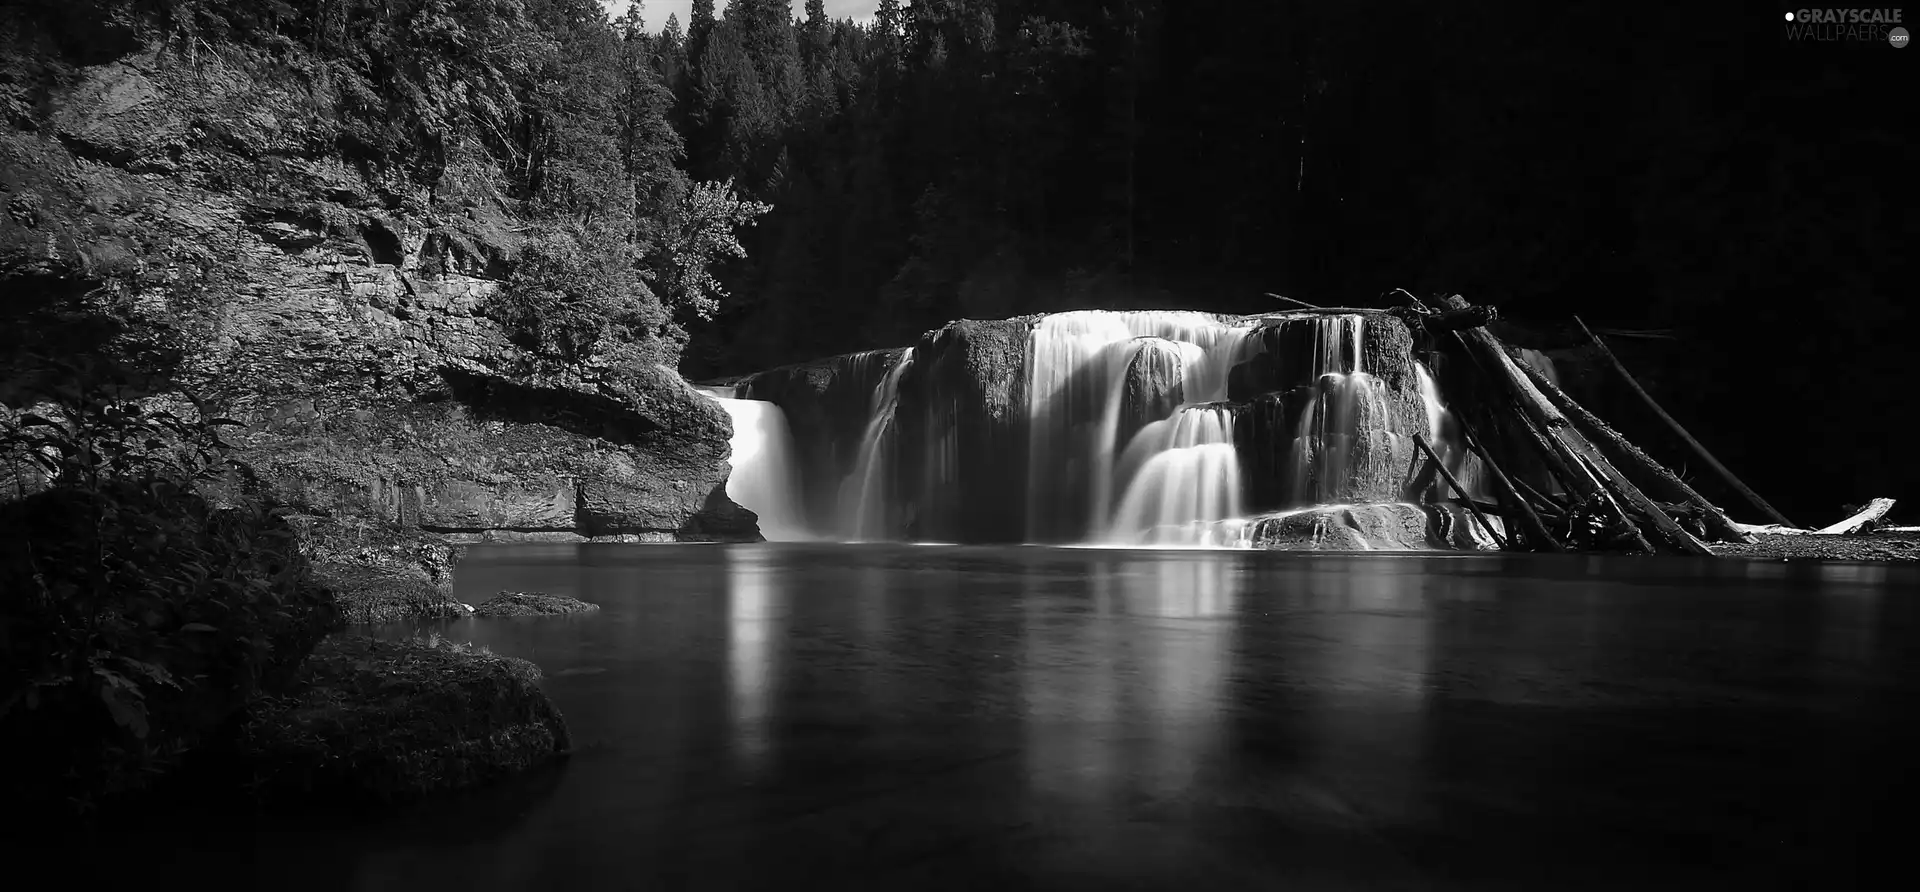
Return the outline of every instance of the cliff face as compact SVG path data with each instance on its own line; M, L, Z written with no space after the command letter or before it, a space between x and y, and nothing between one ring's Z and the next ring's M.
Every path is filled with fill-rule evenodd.
M56 382L28 354L113 354L153 374L155 393L183 383L247 427L231 438L274 488L327 534L316 539L350 558L359 549L411 554L412 543L444 533L453 541L517 535L640 540L759 538L751 515L725 499L729 419L670 370L647 362L556 365L525 353L484 311L520 248L512 207L455 157L428 186L355 158L326 125L327 103L262 57L233 49L200 51L192 59L150 50L83 69L0 134L0 321L0 399L22 405Z

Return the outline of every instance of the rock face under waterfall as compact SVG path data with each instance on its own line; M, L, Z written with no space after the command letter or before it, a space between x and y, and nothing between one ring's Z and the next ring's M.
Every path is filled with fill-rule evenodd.
M914 347L914 365L900 382L896 468L892 477L899 493L910 494L903 530L910 538L935 541L1012 542L1023 541L1022 500L1025 475L1028 350L1032 321L1030 317L997 321L959 320L927 335Z
M831 530L838 507L840 482L855 469L863 433L871 420L873 392L908 352L903 348L837 356L760 372L731 381L735 398L772 402L783 411L795 445L801 476L802 510L810 527L822 531Z

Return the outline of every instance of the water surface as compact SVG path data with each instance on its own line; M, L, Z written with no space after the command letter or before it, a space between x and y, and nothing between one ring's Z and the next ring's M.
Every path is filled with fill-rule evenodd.
M707 546L520 546L476 549L458 569L459 595L473 602L501 589L544 590L602 604L594 616L443 623L442 633L540 663L579 749L565 766L482 792L349 824L154 829L151 841L192 883L283 889L849 889L1518 889L1854 886L1900 840L1916 738L1906 716L1918 702L1916 567L1511 555L1352 555L887 546Z

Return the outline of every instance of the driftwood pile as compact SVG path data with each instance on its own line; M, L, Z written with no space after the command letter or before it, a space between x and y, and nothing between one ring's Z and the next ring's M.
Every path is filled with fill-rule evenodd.
M1750 528L1732 522L1724 512L1568 396L1485 328L1497 315L1491 308L1474 306L1456 295L1431 305L1401 291L1414 302L1391 312L1423 331L1481 375L1497 398L1481 409L1505 420L1525 449L1479 437L1464 412L1457 415L1467 448L1480 460L1497 496L1493 504L1471 498L1423 438L1416 438L1425 464L1413 476L1409 491L1423 491L1437 476L1501 548L1536 551L1600 550L1711 556L1707 541L1752 543ZM1738 491L1782 525L1791 525L1715 460L1645 393L1598 339L1587 332L1636 392ZM1563 494L1548 495L1505 469L1524 464L1544 466ZM1508 536L1498 535L1487 516L1502 517Z

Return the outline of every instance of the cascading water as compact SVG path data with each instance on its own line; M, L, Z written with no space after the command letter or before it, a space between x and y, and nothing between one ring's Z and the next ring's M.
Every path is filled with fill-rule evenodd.
M1028 470L1027 537L1029 541L1078 541L1106 525L1113 511L1116 456L1121 447L1122 408L1128 405L1207 403L1225 398L1230 369L1259 345L1248 337L1254 327L1205 313L1148 311L1128 312L1081 311L1049 315L1033 328L1027 357L1028 389ZM1170 354L1179 356L1178 375L1153 373L1171 372Z
M1416 363L1415 367L1429 424L1427 439L1442 463L1476 500L1493 498L1484 481L1485 475L1479 458L1466 448L1459 430L1459 422L1443 403L1435 380L1424 364Z
M1408 473L1421 467L1412 438L1423 434L1448 469L1480 498L1478 468L1427 369L1414 359L1411 335L1402 323L1383 314L1292 312L1252 318L1177 311L1081 311L993 322L958 322L924 337L914 349L837 357L752 375L737 393L782 401L806 436L801 445L813 528L856 541L911 539L1171 546L1422 548L1435 537L1476 548L1484 537L1446 521L1453 508L1409 503ZM1453 498L1436 485L1419 489L1422 498Z
M732 388L711 388L702 391L721 405L733 421L729 460L732 470L725 488L730 499L757 514L761 534L769 541L799 541L809 539L801 499L799 474L793 441L784 412L772 402L732 398Z
M862 439L855 467L841 486L837 528L842 536L857 541L865 541L888 538L892 529L889 509L892 497L890 482L893 469L891 459L897 436L895 430L900 380L912 366L912 351L910 347L873 390L870 419Z
M1233 439L1233 419L1230 407L1211 404L1181 408L1173 417L1149 423L1135 437L1121 458L1119 478L1124 489L1112 522L1102 539L1109 542L1124 543L1221 545L1218 523L1245 515L1240 463Z

